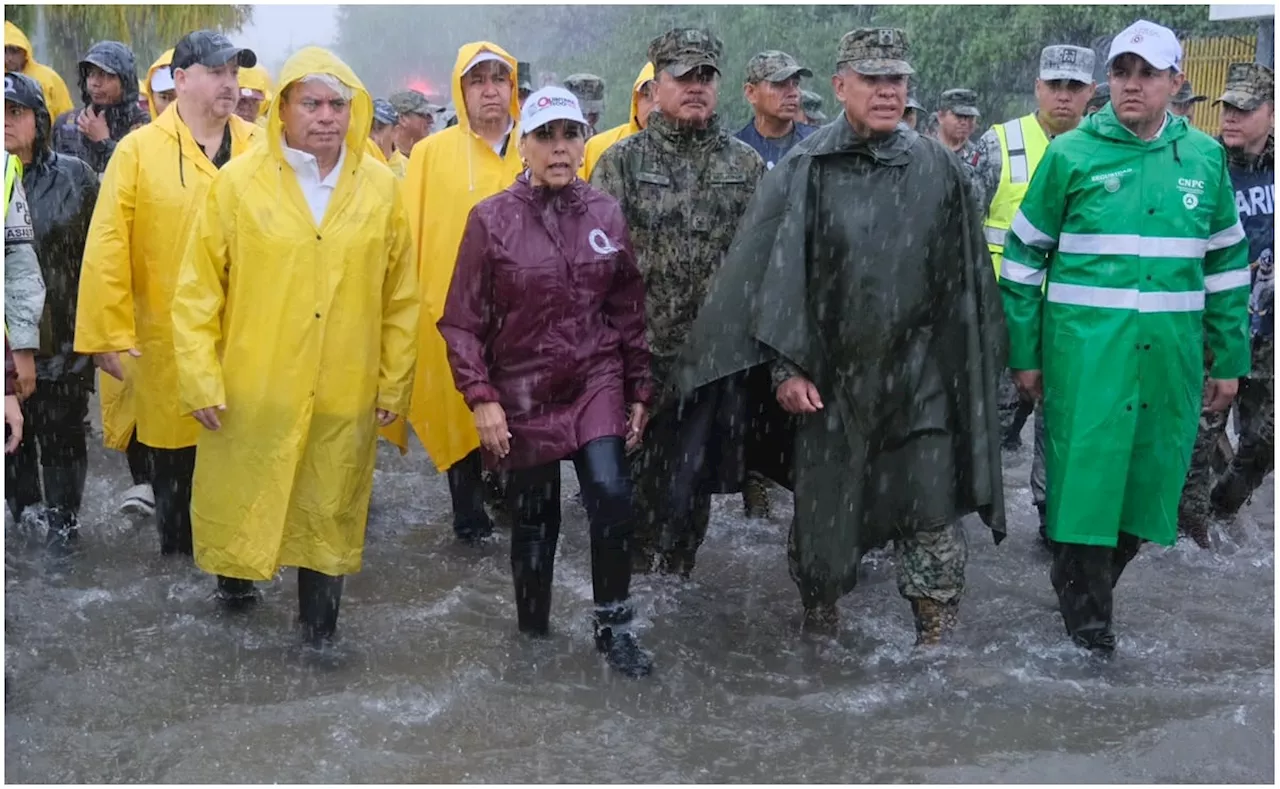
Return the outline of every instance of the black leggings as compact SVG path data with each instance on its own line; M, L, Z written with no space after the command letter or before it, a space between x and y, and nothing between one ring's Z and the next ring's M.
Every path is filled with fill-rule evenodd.
M26 507L43 502L59 515L73 519L80 510L87 469L86 417L90 390L82 385L40 380L35 391L22 405L26 434L16 453L5 458L5 482L7 503L15 519L19 518ZM41 470L43 470L43 492L41 482Z
M454 515L454 534L461 539L478 539L486 537L493 532L493 524L485 509L485 487L483 477L483 464L480 450L476 449L447 470L446 475L450 491Z
M628 603L631 576L630 543L632 532L632 485L621 437L606 437L589 442L572 456L590 523L593 593L598 615L605 612L616 625L630 619ZM561 523L561 493L559 461L509 472L506 484L508 507L512 518L511 559L520 630L546 631L549 614L554 561Z
M136 427L126 448L126 456L131 477L134 485L151 484L152 480L150 449L138 441Z
M161 554L168 555L177 553L193 555L192 526L190 510L196 454L196 446L179 449L163 449L148 447L148 452L151 458L155 504L155 516L161 544Z

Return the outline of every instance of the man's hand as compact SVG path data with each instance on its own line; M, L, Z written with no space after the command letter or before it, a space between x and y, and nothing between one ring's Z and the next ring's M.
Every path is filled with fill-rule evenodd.
M1239 383L1238 379L1214 379L1210 378L1207 383L1203 401L1205 410L1220 412L1229 409L1238 392Z
M386 427L396 420L397 414L391 412L384 409L376 409L376 415L379 426Z
M18 400L24 401L34 393L36 386L36 376L34 351L30 350L12 351L15 371L17 377L15 389Z
M1043 396L1043 381L1042 370L1014 370L1013 379L1018 390L1035 401L1041 400Z
M5 400L4 413L5 423L10 431L10 435L5 444L5 454L11 454L16 452L23 438L23 429L24 419L17 395L6 395Z
M202 426L211 431L216 431L220 429L221 425L218 413L226 410L225 404L220 404L214 407L199 409L193 412L192 415Z
M787 412L793 414L814 413L824 408L820 395L812 382L802 376L796 376L786 381L779 386L776 396L778 402Z
M94 142L99 143L109 138L110 134L105 112L99 114L91 105L82 111L77 120L79 131Z
M640 446L649 418L646 406L639 403L633 403L630 407L630 413L625 448L628 452Z
M119 352L108 352L93 355L94 364L107 374L114 378L123 382L124 378L124 371L119 359ZM136 358L140 358L142 354L135 348L130 348L127 352L129 356Z
M484 448L501 459L506 457L510 451L510 435L505 417L505 412L498 402L480 403L475 407L473 412L478 433Z

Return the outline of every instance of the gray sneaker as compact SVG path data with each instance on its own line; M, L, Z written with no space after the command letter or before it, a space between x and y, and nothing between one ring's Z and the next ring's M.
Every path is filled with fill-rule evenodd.
M126 491L120 509L120 513L133 517L145 518L154 515L155 503L153 488L150 484L140 484L132 487Z

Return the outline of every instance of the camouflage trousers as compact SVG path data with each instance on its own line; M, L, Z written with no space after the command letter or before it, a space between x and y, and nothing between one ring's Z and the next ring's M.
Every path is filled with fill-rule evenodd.
M1270 339L1254 338L1252 368L1250 375L1240 381L1240 389L1234 404L1239 416L1239 439L1237 448L1226 471L1214 487L1210 495L1211 506L1219 515L1232 516L1244 505L1273 469L1275 449L1274 434L1274 369L1273 344Z
M1020 435L1027 418L1031 415L1034 404L1027 400L1018 390L1014 381L1011 370L1006 369L1000 380L997 407L1003 445L1010 450L1020 445Z
M969 551L966 533L959 522L952 522L936 530L918 532L910 537L894 540L894 551L897 567L897 584L899 592L904 598L911 600L929 599L941 604L958 603L964 591L965 570Z
M1179 532L1190 536L1204 548L1208 545L1208 523L1211 513L1210 495L1214 480L1213 460L1220 442L1225 439L1229 412L1218 412L1202 411L1190 464L1179 503L1178 518Z

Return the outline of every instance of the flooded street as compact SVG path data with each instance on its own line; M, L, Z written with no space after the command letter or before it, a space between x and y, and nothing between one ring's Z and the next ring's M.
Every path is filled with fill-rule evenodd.
M635 586L644 644L658 660L654 677L634 682L613 675L592 648L586 514L569 498L578 486L565 464L565 526L557 568L552 639L530 644L516 635L505 530L478 550L453 543L447 488L418 447L404 458L382 445L363 572L348 579L334 654L320 656L300 650L293 626L297 603L293 569L265 588L264 603L246 614L224 614L212 598L213 581L180 558L160 558L153 522L133 525L114 510L128 484L125 459L91 438L90 477L76 555L57 561L10 523L6 529L5 780L13 782L1112 782L1274 782L1274 512L1271 480L1209 553L1186 541L1171 549L1146 547L1117 587L1117 659L1102 666L1069 644L1056 608L1027 485L1031 425L1024 449L1006 458L1011 535L998 549L976 518L967 524L972 553L959 630L951 646L930 656L915 653L909 606L897 594L890 555L877 553L864 563L864 580L841 604L844 627L836 640L801 637L799 601L784 558L791 496L775 489L772 521L745 522L739 497L719 497L693 582L639 577Z

